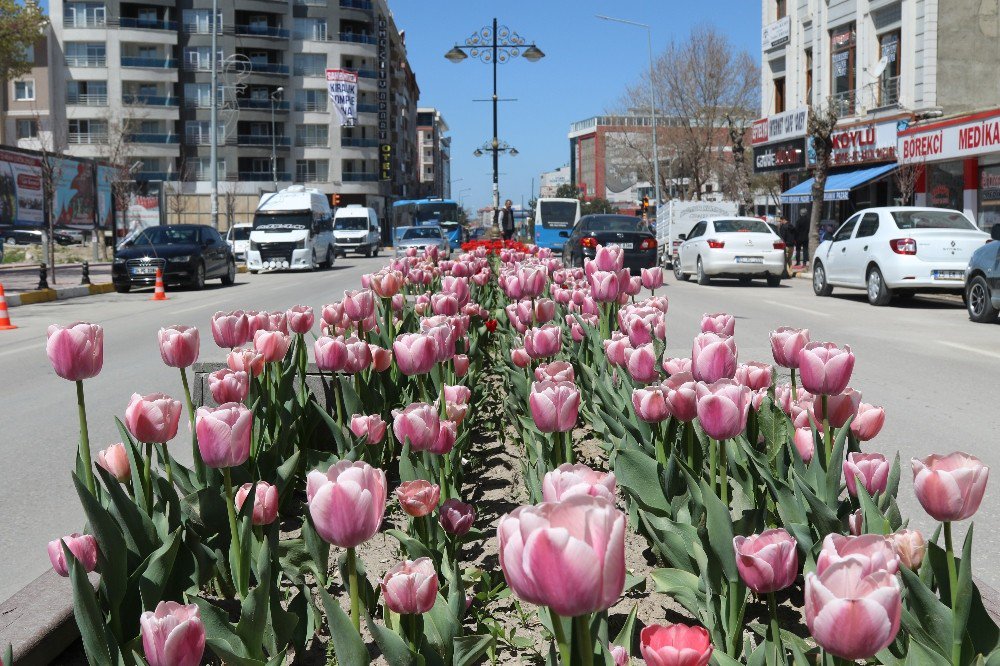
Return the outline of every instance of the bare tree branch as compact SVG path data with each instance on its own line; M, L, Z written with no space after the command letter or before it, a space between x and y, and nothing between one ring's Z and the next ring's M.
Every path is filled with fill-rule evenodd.
M830 167L833 148L832 136L838 120L836 105L829 103L823 108L813 106L809 109L807 130L815 153L815 163L813 167L813 182L811 190L812 201L810 223L810 238L818 240L826 183ZM818 242L811 244L810 260L814 255Z

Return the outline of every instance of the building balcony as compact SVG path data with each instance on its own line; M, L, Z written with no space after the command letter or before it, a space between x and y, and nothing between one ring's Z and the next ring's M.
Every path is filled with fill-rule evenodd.
M103 94L67 94L67 105L90 106L102 107L108 105L108 97L106 93Z
M135 173L134 178L137 181L175 181L179 180L179 174L172 172L165 172L142 171Z
M247 146L270 147L273 145L277 147L287 148L291 145L290 137L285 136L249 135L241 134L237 136L237 145L242 146Z
M378 182L378 174L373 172L344 172L342 175L342 182Z
M360 69L355 71L359 77L363 78L367 78L374 79L378 77L378 73L374 70Z
M170 96L137 95L123 94L122 100L123 104L129 105L167 107L179 107L180 103L179 98Z
M270 99L237 98L236 102L239 109L246 110L255 110L270 111L272 108L272 103L275 111L288 112L291 104L284 100L272 102Z
M64 16L63 23L63 28L103 28L107 27L107 22L105 16Z
M302 183L308 183L329 182L329 176L325 173L311 173L301 172L296 174L296 181Z
M339 6L342 8L356 9L366 11L373 11L373 6L370 0L339 0Z
M378 140L373 138L341 137L340 142L341 147L366 148L374 148L378 146Z
M72 145L107 144L108 140L108 136L107 132L90 132L76 133L72 132L67 135L67 142Z
M79 67L102 68L107 66L107 60L105 55L66 55L66 64L70 67Z
M855 91L851 90L831 95L830 100L830 104L836 111L837 116L841 118L847 117L855 115L856 109L856 96Z
M270 171L242 171L238 173L238 180L243 181L272 182L274 179L274 173ZM277 174L277 180L286 182L291 180L291 173L278 171Z
M168 57L158 58L121 56L121 67L156 69L176 69L178 65L178 60Z
M191 146L211 146L211 139L209 135L195 134L187 134L185 137L185 144ZM216 145L220 147L225 145L224 137L220 136Z
M133 133L128 136L128 140L133 143L144 144L179 144L179 136L173 133Z
M294 76L313 77L325 77L325 69L314 69L310 67L297 67L294 72Z
M338 41L343 42L363 44L375 45L377 40L374 36L361 33L356 33L342 32L338 34Z
M327 0L294 0L294 4L300 6L327 7Z
M318 101L306 102L297 102L295 106L296 111L303 112L328 112L328 105L326 99Z
M289 36L289 30L278 27L255 25L236 25L234 31L235 35L287 39Z
M118 24L120 28L129 28L151 30L177 31L179 24L175 21L123 17L118 20Z
M357 106L357 111L360 113L378 113L378 105L376 104L359 103Z
M268 74L287 75L289 74L289 67L286 65L275 63L266 63L250 61L249 66L251 72L254 73Z
M328 135L323 137L297 137L295 144L297 147L316 148L327 148L329 144L329 139Z

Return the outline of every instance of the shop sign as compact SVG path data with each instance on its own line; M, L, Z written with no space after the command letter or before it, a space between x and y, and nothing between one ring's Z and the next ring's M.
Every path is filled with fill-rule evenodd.
M807 131L808 107L802 107L763 118L755 121L751 128L751 144L754 146L797 138L806 136Z
M1000 110L939 122L922 128L912 128L899 133L897 148L898 160L902 163L909 163L929 161L940 161L1000 152Z
M765 51L787 44L790 38L791 22L789 15L763 27L762 32L762 46Z
M897 123L894 121L884 123L860 125L839 129L830 136L834 147L831 156L831 164L837 166L853 165L867 163L892 161L896 159Z
M805 157L805 143L803 139L794 139L794 140L760 146L753 149L754 160L753 169L754 173L761 173L787 171L795 171L804 168L806 164Z
M389 45L387 20L385 16L380 14L377 21L377 63L378 67L377 76L378 123L379 153L379 180L386 181L392 179L392 168L390 130L388 105L389 96L388 61Z

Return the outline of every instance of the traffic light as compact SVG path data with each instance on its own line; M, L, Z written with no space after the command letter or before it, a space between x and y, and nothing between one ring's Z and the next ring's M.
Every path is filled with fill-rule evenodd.
M338 193L334 193L332 196L332 202L334 207L339 207L341 204L341 195Z
M649 197L647 196L643 196L642 203L642 209L643 213L644 213L648 212L649 206Z

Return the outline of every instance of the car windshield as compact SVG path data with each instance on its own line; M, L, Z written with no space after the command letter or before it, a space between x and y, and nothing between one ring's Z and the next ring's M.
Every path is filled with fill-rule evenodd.
M251 230L251 227L235 227L231 229L231 239L235 241L244 241L249 239Z
M736 232L753 233L770 233L770 230L766 223L760 220L728 219L730 220L718 220L714 221L714 228L716 233L732 233Z
M360 230L366 230L368 227L368 217L339 217L335 219L334 229L339 230L349 230L353 231Z
M281 213L265 212L259 212L255 214L253 222L253 229L268 232L284 232L309 229L312 221L312 213L308 211Z
M541 201L539 204L539 210L543 228L550 229L568 229L575 223L578 207L578 203L573 201Z
M599 232L603 231L614 232L631 232L644 231L648 230L640 218L627 216L602 216L589 219L584 229L588 231L594 231Z
M899 230L918 229L949 229L976 230L975 226L962 214L956 211L940 210L931 211L923 210L916 211L895 211L891 213Z
M134 245L160 245L193 244L198 242L198 229L194 228L181 228L165 226L159 226L145 229L136 236L133 242Z
M411 227L404 230L401 239L403 240L426 239L433 239L440 240L441 236L441 230L437 227Z

